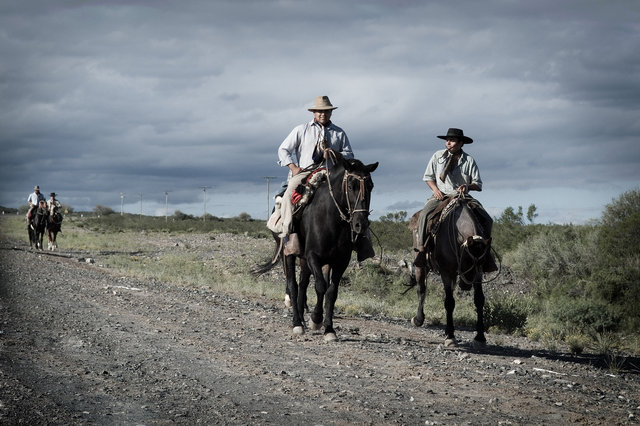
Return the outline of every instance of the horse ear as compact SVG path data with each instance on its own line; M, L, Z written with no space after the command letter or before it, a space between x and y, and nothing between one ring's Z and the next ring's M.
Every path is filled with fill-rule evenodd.
M371 173L376 170L379 164L379 162L375 162L377 163L370 164L366 166L365 165L365 170L369 173Z

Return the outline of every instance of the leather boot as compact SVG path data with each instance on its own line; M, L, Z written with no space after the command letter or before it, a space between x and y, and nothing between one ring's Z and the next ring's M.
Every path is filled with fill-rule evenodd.
M426 251L423 246L419 249L417 249L418 251L413 263L415 267L426 267L427 265Z
M375 252L373 248L372 243L368 235L362 235L358 240L356 244L357 257L357 261L361 262L369 258L373 258L375 256Z
M483 264L483 272L486 272L485 273L498 271L498 267L491 253L487 253L487 255Z
M293 233L285 237L285 242L283 251L285 256L292 255L300 255L301 251L300 250L300 245L298 235L299 234Z

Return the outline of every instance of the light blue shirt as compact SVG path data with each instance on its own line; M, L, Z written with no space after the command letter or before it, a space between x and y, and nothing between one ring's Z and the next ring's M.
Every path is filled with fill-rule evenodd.
M442 192L447 195L455 195L459 186L466 185L476 184L481 191L482 189L482 182L477 164L471 156L462 151L458 164L446 177L443 183L439 176L443 171L450 154L445 148L434 153L428 164L424 174L423 181L435 181L438 188Z
M285 167L294 162L293 155L297 160L297 165L303 169L313 164L313 156L317 143L324 138L327 148L331 148L341 153L343 157L349 159L353 158L353 154L349 140L345 132L339 127L330 122L328 126L323 126L313 121L308 123L297 126L292 131L281 144L278 150L279 165Z
M27 202L37 206L40 200L41 201L45 201L45 197L41 194L43 193L36 194L35 191L34 192L30 194L27 200Z

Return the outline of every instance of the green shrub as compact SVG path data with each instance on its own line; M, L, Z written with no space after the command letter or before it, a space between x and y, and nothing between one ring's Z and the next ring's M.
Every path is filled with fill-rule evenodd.
M484 312L485 326L489 329L511 334L515 332L524 330L531 308L528 299L509 294L498 297L495 297L486 301L484 308Z
M590 276L597 257L596 245L597 239L597 230L590 226L581 226L553 225L547 227L541 232L518 245L516 249L504 256L504 261L516 272L526 278L533 280L546 280L553 279L557 281L566 277L579 278L585 278Z
M548 303L547 313L549 320L562 330L577 330L589 334L601 333L607 331L616 331L620 323L621 317L614 307L604 301L589 299L578 299L563 298L550 300Z
M406 222L375 221L370 223L370 228L372 235L372 242L377 253L379 249L380 244L384 251L395 250L404 250L409 253L411 252L413 245L412 233L410 231Z

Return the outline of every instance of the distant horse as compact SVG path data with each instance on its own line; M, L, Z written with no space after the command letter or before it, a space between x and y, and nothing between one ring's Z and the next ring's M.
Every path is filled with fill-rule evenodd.
M47 234L48 238L48 250L54 251L58 248L56 239L58 234L61 230L61 224L63 219L62 214L58 211L59 207L54 204L51 209L49 213L49 218L47 222L46 229Z
M456 342L454 334L453 313L455 306L454 291L457 277L459 277L461 288L467 290L473 287L474 291L474 302L477 314L475 344L483 345L487 342L484 333L483 310L485 299L482 286L483 270L483 265L485 257L490 255L491 245L491 238L484 231L469 205L474 201L472 197L455 196L442 212L441 218L436 230L433 253L429 260L431 269L435 272L439 272L442 279L445 294L444 301L446 311L445 346L455 346ZM417 314L412 320L413 325L419 327L424 323L424 302L426 294L426 276L428 272L427 267L415 267L415 275L412 279L412 286L418 285L418 305ZM420 211L411 218L410 227L413 232L414 249L417 246L417 219Z
M33 212L27 226L28 226L29 240L31 249L35 245L36 249L43 249L43 239L45 232L49 213L45 202L41 201L38 206Z
M318 330L324 324L324 340L329 341L337 340L333 324L334 305L337 299L339 282L351 259L351 254L360 238L366 235L369 225L369 217L370 196L374 185L370 175L377 167L378 163L364 165L361 161L344 159L338 152L330 151L334 165L326 173L325 181L316 188L312 200L303 210L296 227L301 247L300 262L300 282L296 282L295 269L296 255L284 255L282 241L276 236L277 247L273 261L253 270L257 274L266 272L276 264L278 259L284 257L287 287L287 292L292 299L293 325L293 334L304 334L304 311L306 304L306 294L310 276L314 277L317 299L309 325L312 330Z

